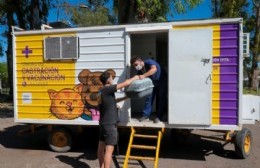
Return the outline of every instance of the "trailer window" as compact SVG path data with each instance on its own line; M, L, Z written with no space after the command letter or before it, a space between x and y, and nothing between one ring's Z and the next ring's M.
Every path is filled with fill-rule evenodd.
M44 56L45 60L73 60L78 59L78 37L48 37L44 39Z

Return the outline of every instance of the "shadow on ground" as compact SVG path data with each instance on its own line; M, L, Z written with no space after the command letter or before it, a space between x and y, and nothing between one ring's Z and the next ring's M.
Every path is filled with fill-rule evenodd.
M225 150L223 146L223 142L217 141L207 140L203 139L198 136L191 135L181 144L173 144L171 140L170 133L166 132L162 141L160 153L160 158L173 158L195 160L205 160L205 156L212 155L212 154L217 155L221 157L235 159L235 152L233 151ZM40 130L33 134L29 133L24 135L18 135L19 131L24 129L29 128L29 125L17 125L10 127L6 128L0 132L0 144L7 148L24 149L32 149L36 150L40 149L49 150L47 142L48 131L46 127ZM88 154L88 150L92 151L97 149L98 141L98 128L85 128L82 133L77 135L73 136L74 145L72 151ZM119 143L118 147L115 147L114 155L125 155L127 148L130 133L131 132L125 129L123 130L120 129L120 136ZM147 144L155 144L143 139L140 143ZM84 157L89 157L95 159L91 156L85 155ZM142 151L142 154L146 154L146 153ZM151 153L149 150L147 154Z
M69 165L74 168L90 168L90 166L86 163L79 160L81 158L75 157L70 157L66 155L59 155L55 157L60 160L60 161Z
M229 159L237 159L234 151L224 149L223 142L202 139L201 137L191 135L184 141L180 144L177 145L172 143L170 131L166 131L161 146L160 154L160 158L178 159L187 160L194 160L205 161L207 156L211 155L215 155ZM28 134L20 136L16 134L22 129L28 128L28 125L16 125L11 127L6 128L0 132L0 144L6 148L22 149L39 150L49 150L47 140L48 132L47 128L40 130L34 134ZM56 158L65 163L73 167L89 167L89 165L80 159L93 160L97 159L96 153L98 142L98 128L85 128L82 133L74 136L74 145L71 152L75 152L82 153L82 155L75 157L71 157L65 153L60 155L59 156L58 152ZM120 134L119 145L115 149L115 157L113 157L114 165L118 167L122 166L124 161L124 156L126 152L128 144L130 133L129 129L120 129ZM131 161L132 166L146 168L145 164L141 161ZM151 155L151 151L146 152L134 151L136 155ZM150 142L142 140L141 143L145 144L149 144Z

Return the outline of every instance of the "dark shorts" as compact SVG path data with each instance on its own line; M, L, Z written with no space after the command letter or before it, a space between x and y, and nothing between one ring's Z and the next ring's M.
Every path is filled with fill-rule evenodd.
M118 141L118 134L117 127L114 123L113 125L100 125L99 130L99 139L100 141L104 141L106 145L116 145Z

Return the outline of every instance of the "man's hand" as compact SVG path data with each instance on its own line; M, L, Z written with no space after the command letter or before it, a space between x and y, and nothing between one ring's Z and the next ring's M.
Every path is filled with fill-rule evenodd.
M121 83L117 84L117 89L120 89L125 87L131 84L134 80L138 80L139 78L138 74L137 76L136 74L135 76L129 79L128 79Z
M143 75L139 75L139 79L141 80L145 78L145 76Z
M131 78L134 80L138 80L139 79L139 75L135 75L135 76Z

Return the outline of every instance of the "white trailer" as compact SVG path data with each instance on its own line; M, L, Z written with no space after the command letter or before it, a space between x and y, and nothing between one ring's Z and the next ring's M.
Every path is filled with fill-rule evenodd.
M97 104L96 100L91 98L96 94L101 85L98 77L102 71L110 69L116 73L115 81L119 82L129 78L131 73L130 62L131 56L136 55L157 60L166 70L168 74L168 86L169 94L164 96L168 98L167 121L157 124L150 122L140 122L134 117L142 111L143 100L127 100L120 104L120 126L186 129L202 129L228 131L234 130L234 136L227 135L226 140L236 141L236 148L244 158L249 155L251 148L251 134L249 130L242 129L242 125L243 59L243 34L241 17L231 19L218 19L145 24L120 25L63 29L47 29L27 31L13 31L14 72L14 94L15 122L21 123L47 125L80 125L89 126L98 125L98 115L95 111ZM121 97L125 94L123 90L117 93L116 97Z

